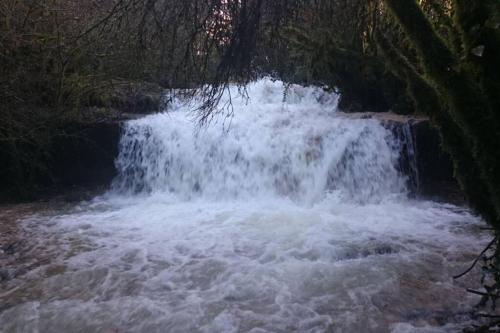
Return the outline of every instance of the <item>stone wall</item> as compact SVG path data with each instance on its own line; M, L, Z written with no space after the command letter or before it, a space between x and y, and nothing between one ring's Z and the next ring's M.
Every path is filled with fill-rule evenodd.
M121 121L112 121L99 123L82 125L69 125L75 127L71 132L76 134L69 137L58 137L54 145L53 154L53 158L51 168L57 187L67 188L78 187L87 187L108 186L116 174L114 164L114 160L118 154L118 149L121 132Z
M432 126L428 120L415 122L411 126L411 130L412 134L415 139L415 144L419 182L418 194L422 196L434 199L444 199L456 203L464 203L464 195L454 177L453 164L449 155L442 150L440 137L437 129Z

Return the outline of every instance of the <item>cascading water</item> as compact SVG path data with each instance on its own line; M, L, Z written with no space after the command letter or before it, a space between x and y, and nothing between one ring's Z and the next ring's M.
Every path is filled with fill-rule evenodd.
M407 175L407 180L406 185L410 192L414 193L418 193L420 188L420 177L418 169L417 160L416 143L414 139L411 127L411 120L402 124L393 124L390 127L393 134L399 144L399 152L400 156L399 161L399 169L403 174Z
M159 193L171 193L186 199L194 197L218 199L286 196L299 202L316 203L329 193L346 202L377 202L404 192L405 181L396 168L399 155L399 141L377 121L368 119L348 120L336 116L337 95L324 93L321 89L292 86L283 99L283 83L265 80L248 86L251 101L240 97L233 101L233 106L237 111L231 121L230 130L224 130L224 124L212 125L195 131L189 110L186 106L179 106L170 112L132 121L126 124L117 161L119 176L114 185L115 191L134 193L142 192Z
M107 195L68 208L56 209L26 217L22 225L30 240L29 258L40 258L29 272L4 284L6 290L0 293L0 332L416 332L456 332L470 319L468 312L477 299L465 291L464 285L452 281L451 276L464 269L485 243L485 233L478 229L482 222L462 207L410 199L406 196L408 179L400 169L400 151L408 151L408 142L372 119L347 119L336 113L337 96L318 89L293 86L286 92L280 82L261 80L247 87L251 100L233 99L234 117L228 118L223 115L207 127L199 128L192 122L193 114L181 100L175 100L168 113L154 115L125 123L117 164L119 175Z

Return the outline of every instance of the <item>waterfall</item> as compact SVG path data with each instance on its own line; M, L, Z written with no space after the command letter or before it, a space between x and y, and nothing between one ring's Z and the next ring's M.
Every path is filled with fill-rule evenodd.
M282 83L265 79L248 86L249 99L237 98L236 88L231 88L233 110L227 110L202 129L194 123L193 103L174 98L167 112L125 123L116 165L119 173L109 193L78 204L58 204L22 205L21 212L9 211L25 235L29 235L28 247L15 260L23 273L2 284L7 292L0 292L0 331L8 332L124 332L459 332L471 319L466 315L478 301L450 276L464 269L492 238L480 227L485 225L465 208L405 196L411 186L416 156L410 126L337 113L337 95L315 88L292 86L285 90ZM22 220L18 219L26 210L30 213Z
M409 181L412 188L415 192L418 192L420 186L419 181L419 175L417 161L416 147L415 142L411 128L411 123L405 123L402 127L403 137L403 141L406 149L403 153L407 160L408 167L408 171L406 173L409 177Z
M401 144L398 138L375 119L345 119L337 114L337 95L315 88L293 85L285 89L282 82L265 79L252 84L247 88L249 99L237 95L236 88L231 88L224 98L232 97L234 116L229 118L223 114L214 122L200 129L193 121L192 105L176 100L167 112L131 121L125 124L118 157L116 163L119 174L113 185L113 191L120 193L169 193L186 201L196 197L216 199L267 197L286 197L298 202L315 203L328 196L344 201L361 203L376 202L405 194L406 177L397 170Z

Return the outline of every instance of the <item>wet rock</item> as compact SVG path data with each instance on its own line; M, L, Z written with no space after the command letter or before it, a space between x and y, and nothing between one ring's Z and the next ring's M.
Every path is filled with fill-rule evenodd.
M96 191L101 191L107 188L116 175L114 160L118 154L119 145L121 134L122 121L118 120L109 121L71 122L60 125L65 130L53 138L51 145L48 149L49 157L43 162L45 171L35 174L30 183L20 189L7 179L0 177L0 184L8 184L0 189L0 202L10 202L44 200L53 198L65 193L70 193L67 201L72 202L84 200L93 196Z
M389 244L371 244L362 250L362 256L365 257L372 255L386 255L396 253L400 252L399 251L399 249L395 248Z
M66 137L58 138L54 145L53 159L51 168L54 178L57 182L58 187L69 189L77 187L94 188L100 186L107 186L116 175L114 160L118 153L118 149L121 131L121 122L104 122L102 123L78 124L67 125L71 128L71 132L75 132L79 134L70 138ZM76 195L80 196L86 192L80 192ZM70 198L69 201L75 201Z
M382 245L375 247L374 252L375 253L381 255L386 254L390 254L398 252L398 251L394 249L389 245Z
M419 182L418 194L422 196L434 198L432 199L442 198L455 203L464 203L464 195L454 177L453 165L449 154L443 151L438 131L427 120L414 123L411 127L412 134L415 139L415 150L418 174Z

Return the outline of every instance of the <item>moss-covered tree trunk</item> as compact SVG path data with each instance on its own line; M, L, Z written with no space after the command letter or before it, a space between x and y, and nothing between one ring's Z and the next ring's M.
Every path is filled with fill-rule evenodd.
M426 111L439 122L445 143L450 142L450 150L466 193L473 202L476 209L495 227L500 228L500 125L496 98L490 94L493 83L486 79L479 82L477 71L479 67L484 68L485 64L473 66L468 62L463 60L463 54L458 54L448 47L434 29L415 0L385 0L386 4L398 21L415 49L425 73L421 82L416 84L411 78L407 81L413 84L413 96L422 106L431 95L422 92L428 90L436 95L440 103L429 103L437 109ZM495 53L496 40L491 36L485 38L484 44L478 46L486 52ZM467 27L461 26L463 43L469 39ZM485 26L484 18L469 19ZM483 58L483 53L475 56ZM492 46L485 46L487 41ZM456 13L463 17L464 13ZM463 49L468 50L466 44ZM494 65L489 64L491 69Z
M473 157L471 144L465 140L461 130L452 119L433 88L425 80L398 50L393 44L382 35L378 33L377 40L380 51L385 58L390 69L407 84L407 93L410 95L414 102L416 110L430 117L432 122L439 130L443 147L453 158L454 173L455 177L467 195L469 201L473 208L481 212L487 221L496 221L497 215L489 197L489 192L481 178L478 164Z

